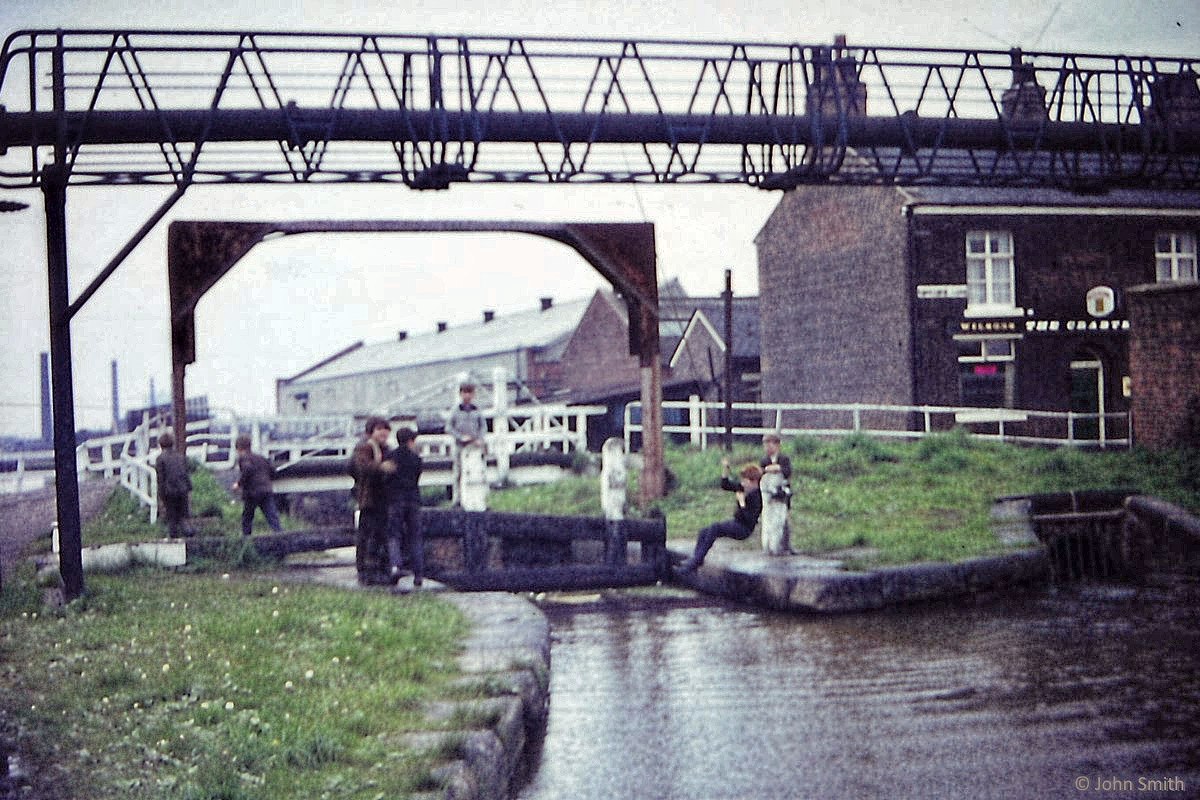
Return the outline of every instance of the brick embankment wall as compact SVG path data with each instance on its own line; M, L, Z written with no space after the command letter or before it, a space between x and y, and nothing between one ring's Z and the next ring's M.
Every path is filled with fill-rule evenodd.
M1131 332L1130 347L1130 370L1132 381L1131 407L1135 443L1154 449L1178 447L1200 447L1200 383L1196 377L1200 372L1200 282L1155 284L1132 287L1127 292Z

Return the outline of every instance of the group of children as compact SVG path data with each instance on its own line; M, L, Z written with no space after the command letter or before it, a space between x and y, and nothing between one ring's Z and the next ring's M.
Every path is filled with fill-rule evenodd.
M158 501L161 506L169 537L176 538L190 534L186 521L189 514L189 503L192 486L187 459L182 449L176 449L174 434L165 432L158 437L160 452L155 464ZM282 530L272 486L274 469L266 458L253 452L251 438L243 433L234 440L240 477L231 485L235 491L240 490L243 497L242 532L247 536L251 534L254 516L257 510L261 509L272 531L278 533Z
M419 481L423 463L417 451L416 432L408 427L396 431L396 448L388 449L391 427L385 418L374 416L365 421L365 438L359 442L352 453L349 470L354 480L353 494L359 514L356 536L356 569L359 582L365 585L396 585L403 575L406 564L412 571L414 588L421 588L423 581L424 551L419 512L420 504Z
M402 428L396 432L396 448L388 448L391 426L383 417L373 416L366 420L364 437L354 449L348 469L354 480L353 495L359 514L356 536L356 569L359 582L366 585L396 585L407 567L412 571L414 588L422 587L424 561L419 482L422 466L414 429ZM790 506L791 462L781 451L781 438L774 433L763 436L764 454L757 465L749 462L741 467L735 483L728 459L722 459L721 489L737 494L732 518L704 527L699 533L693 553L676 568L683 575L697 570L718 538L747 539L762 516L764 500L760 484L764 474L777 473L783 480L772 496ZM239 436L236 443L240 476L233 488L242 490L244 502L242 519L243 533L249 536L255 511L261 507L272 530L278 533L280 525L271 487L272 469L266 458L252 452L249 436ZM171 536L178 535L186 513L187 495L191 487L185 457L174 450L171 433L159 437L163 452L157 462L159 492ZM460 385L460 404L452 411L447 427L458 448L483 441L486 428L481 414L473 402L474 385ZM785 522L782 554L793 553Z
M405 427L396 431L396 448L388 449L391 426L385 418L374 416L365 421L365 435L352 452L349 471L354 479L353 495L359 514L356 536L356 569L359 582L365 585L396 585L407 569L412 571L414 589L423 586L424 544L419 512L421 503L419 484L423 463L418 451L416 431ZM482 414L473 402L475 390L474 384L464 383L459 388L460 403L451 411L446 429L454 438L456 449L485 442L486 425ZM457 455L454 460L456 477L459 471Z

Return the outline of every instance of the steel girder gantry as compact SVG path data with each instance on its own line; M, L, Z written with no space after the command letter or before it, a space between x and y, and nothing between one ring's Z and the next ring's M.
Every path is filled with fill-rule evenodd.
M721 182L779 189L810 182L1046 186L1092 191L1119 186L1200 188L1200 96L1195 59L1033 52L825 45L397 35L144 31L25 31L8 37L0 60L0 186L33 186L61 141L71 183L116 184L211 182L400 182L415 188L444 188L453 182Z

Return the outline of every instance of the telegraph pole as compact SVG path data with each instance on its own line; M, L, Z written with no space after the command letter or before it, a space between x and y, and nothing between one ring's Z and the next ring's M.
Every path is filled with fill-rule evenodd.
M733 419L732 415L733 393L733 352L732 269L725 269L725 289L723 293L724 307L724 334L725 342L724 379L725 451L731 451L733 442Z

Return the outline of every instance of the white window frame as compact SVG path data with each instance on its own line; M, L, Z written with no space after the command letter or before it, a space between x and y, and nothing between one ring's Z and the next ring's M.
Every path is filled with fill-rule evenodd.
M1197 248L1196 237L1194 233L1182 231L1161 231L1155 235L1155 247L1156 281L1163 282L1193 281L1197 279ZM1166 248L1162 247L1165 238Z
M1005 230L969 230L964 237L964 248L966 263L967 305L965 316L1016 316L1024 313L1016 306L1015 287L1016 264L1012 232ZM971 251L972 241L981 238L984 243L984 251L980 253ZM1007 280L1001 280L998 275L1001 262L1007 262ZM982 269L982 281L978 278L972 279L973 266ZM978 296L978 288L982 284L983 297ZM1001 296L1007 293L1007 299Z
M1004 408L1014 407L1016 393L1015 380L1016 345L1019 337L1003 336L989 336L973 337L954 337L960 351L957 361L961 368L966 365L995 363L1004 374Z

